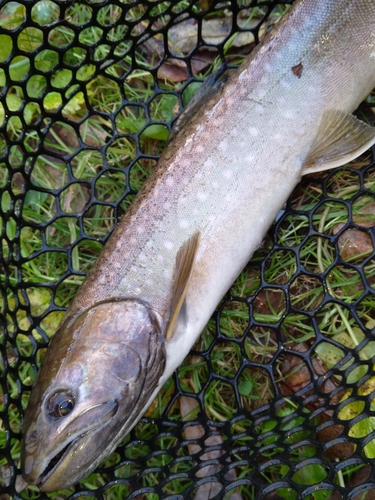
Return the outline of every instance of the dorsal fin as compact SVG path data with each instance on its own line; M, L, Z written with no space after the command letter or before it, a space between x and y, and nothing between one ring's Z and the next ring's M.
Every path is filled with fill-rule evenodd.
M177 319L183 305L185 299L187 288L189 284L194 264L200 241L200 233L196 232L182 245L177 254L173 276L173 281L171 293L171 301L168 321L165 336L166 340L172 336Z
M174 123L171 133L168 139L169 144L178 134L193 117L198 111L202 111L207 103L211 98L227 81L229 77L229 72L224 73L222 68L215 73L209 76L203 83L196 93L192 98L187 106Z
M324 113L318 132L318 134L308 155L303 164L303 174L326 170L340 166L356 158L375 143L375 129L350 114L340 110L330 110Z

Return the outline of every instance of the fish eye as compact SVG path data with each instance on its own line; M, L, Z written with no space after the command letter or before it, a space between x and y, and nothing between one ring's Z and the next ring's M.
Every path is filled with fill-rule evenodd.
M48 404L48 412L51 417L58 418L64 417L68 415L73 409L75 404L75 401L72 395L68 393L58 393L52 396Z

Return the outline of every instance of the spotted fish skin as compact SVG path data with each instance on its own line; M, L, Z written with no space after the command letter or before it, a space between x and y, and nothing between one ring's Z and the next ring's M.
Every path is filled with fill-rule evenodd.
M115 231L71 307L68 317L76 315L104 298L131 297L143 300L162 312L169 297L176 253L186 239L198 229L201 233L201 242L186 301L187 316L184 331L175 337L179 346L184 338L192 345L207 322L217 304L246 264L289 195L302 176L304 162L317 135L324 112L331 109L352 112L375 86L375 1L321 1L308 0L297 5L222 89L176 138L162 156L156 169ZM185 350L172 364L178 366L186 354Z
M113 450L139 419L166 380L181 363L195 342L221 299L246 264L303 174L340 165L357 156L375 142L374 130L364 125L350 115L375 86L375 2L371 0L304 0L298 2L219 91L174 139L163 154L157 166L116 229L80 289L46 355L54 367L52 375L47 362L43 362L30 402L24 426L23 462L25 480L39 484L44 491L51 491L73 484L89 473ZM92 372L84 367L78 391L69 370L75 343L100 336L102 340L129 346L129 390L131 405L123 402L124 373L117 373L115 353L108 349L103 363L119 381L119 391L95 391L95 401L91 392ZM175 301L179 253L192 238L194 243L188 271L180 289L181 301ZM51 405L58 391L73 397L74 408L67 417L51 418ZM107 334L108 315L120 315L130 303L128 315L111 334ZM160 354L155 364L145 370L151 351L143 352L140 345L149 345ZM74 426L78 416L82 422L82 434L69 435L69 425ZM102 419L85 425L84 414ZM63 455L52 468L51 461L58 453ZM95 439L90 439L91 428L95 429ZM128 324L132 335L122 329ZM105 429L102 441L98 429ZM80 453L78 443L85 443Z
M202 314L202 300L217 304L258 246L279 210L303 174L303 164L316 137L324 112L333 108L351 113L375 86L375 2L366 0L355 1L307 0L298 4L229 80L207 105L204 112L196 115L162 155L157 167L114 232L71 307L67 319L105 299L124 297L140 298L162 312L169 297L175 256L184 241L199 229L202 239L188 294L188 315L203 328L212 312L211 306Z

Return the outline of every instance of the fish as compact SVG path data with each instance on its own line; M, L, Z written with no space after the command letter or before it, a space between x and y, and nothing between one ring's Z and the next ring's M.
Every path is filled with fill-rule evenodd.
M32 390L23 425L22 466L24 479L47 493L75 484L90 474L116 447L142 416L168 378L188 354L220 301L260 244L276 216L303 175L340 166L354 159L375 143L375 130L351 114L375 86L375 2L371 0L299 0L245 61L176 135L162 154L157 166L118 225L78 292L48 348Z

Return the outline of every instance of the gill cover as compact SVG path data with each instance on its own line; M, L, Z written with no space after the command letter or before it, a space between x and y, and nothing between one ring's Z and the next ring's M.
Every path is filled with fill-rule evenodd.
M65 322L54 337L44 359L31 395L23 427L24 436L22 450L23 475L28 482L38 484L42 491L56 491L75 483L87 475L113 450L138 419L164 371L165 363L165 350L159 322L151 310L139 301L123 300L124 301L102 303L80 315L74 322Z

